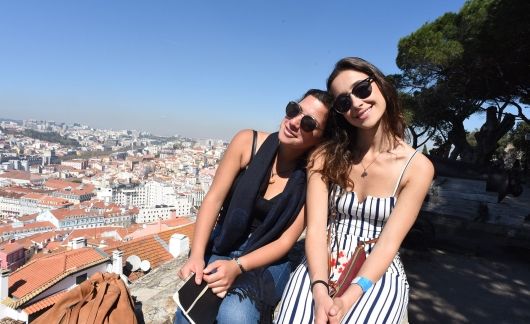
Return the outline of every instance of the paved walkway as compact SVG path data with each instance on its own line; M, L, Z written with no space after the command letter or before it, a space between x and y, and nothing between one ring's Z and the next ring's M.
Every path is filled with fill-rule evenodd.
M518 197L506 196L501 203L497 203L497 193L485 192L485 181L439 177L434 183L429 201L424 205L419 219L431 225L432 233L416 239L410 247L402 249L402 258L411 288L409 307L409 323L530 323L530 223L524 219L530 214L530 186L525 186L522 195Z
M445 242L436 242L434 247L423 251L417 251L404 249L401 254L410 286L409 317L410 323L530 323L530 250L518 249L511 249L507 247L498 247L495 251L491 249L483 249L479 246L468 248Z

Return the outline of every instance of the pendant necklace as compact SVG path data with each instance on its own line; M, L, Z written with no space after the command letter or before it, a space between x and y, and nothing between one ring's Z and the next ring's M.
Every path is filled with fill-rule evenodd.
M291 171L296 167L294 166L284 170L279 170L276 172L274 172L274 170L277 165L277 156L274 164L271 170L271 176L270 174L269 184L271 184L275 183L275 181L274 177L277 175L279 176Z
M363 169L363 171L361 175L362 178L366 178L364 177L368 176L367 170L377 159L381 153L380 151L371 163L369 163L367 167L364 167L364 165L361 159L360 163Z

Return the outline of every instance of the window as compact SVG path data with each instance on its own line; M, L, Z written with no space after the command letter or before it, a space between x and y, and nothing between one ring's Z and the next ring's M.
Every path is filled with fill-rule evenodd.
M87 279L87 273L85 273L76 277L76 284L79 284L83 282Z

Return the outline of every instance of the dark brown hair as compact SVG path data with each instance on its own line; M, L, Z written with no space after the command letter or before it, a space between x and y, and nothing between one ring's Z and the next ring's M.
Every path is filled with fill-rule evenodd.
M329 111L333 102L333 97L328 91L324 91L319 89L310 89L297 101L299 102L309 96L312 96L319 100Z
M344 188L353 188L353 183L349 178L349 173L352 165L358 157L355 153L355 146L357 129L348 122L342 115L331 109L329 113L326 131L328 138L315 152L311 158L322 155L323 161L322 169L316 171L322 174L324 181L336 183ZM372 77L379 88L386 103L386 108L381 120L384 134L384 138L390 145L389 150L396 146L399 140L404 138L405 125L396 89L391 82L389 82L381 71L376 67L370 63L360 58L354 57L348 57L342 59L336 63L334 69L327 80L327 90L330 92L331 85L335 78L343 71L352 70L361 72ZM312 160L309 165L312 166Z

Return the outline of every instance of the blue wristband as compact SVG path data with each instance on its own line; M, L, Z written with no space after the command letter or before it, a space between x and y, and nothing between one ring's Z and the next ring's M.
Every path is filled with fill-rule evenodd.
M370 289L373 284L371 280L367 279L368 278L358 276L351 282L354 284L355 284L359 285L362 290L363 294L364 293Z

